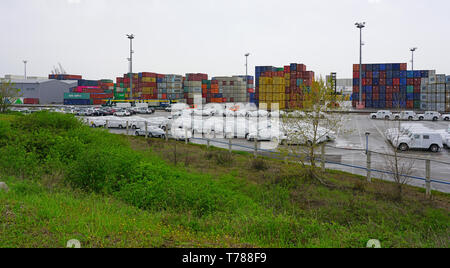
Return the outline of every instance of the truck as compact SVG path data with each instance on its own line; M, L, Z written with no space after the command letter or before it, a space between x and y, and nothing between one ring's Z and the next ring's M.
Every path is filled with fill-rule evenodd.
M385 110L381 110L376 113L372 113L370 116L371 119L382 119L389 120L393 118L393 116L392 112Z
M423 114L421 114L417 115L419 120L422 121L437 121L442 118L442 116L439 112L431 111L427 111Z
M417 149L428 150L434 153L438 152L444 147L442 137L439 133L431 132L419 131L415 131L406 136L401 136L397 139L392 141L392 145L400 150L404 152L413 149Z
M403 111L397 114L393 114L393 118L396 120L410 120L408 121L418 120L418 117L416 113L412 111Z

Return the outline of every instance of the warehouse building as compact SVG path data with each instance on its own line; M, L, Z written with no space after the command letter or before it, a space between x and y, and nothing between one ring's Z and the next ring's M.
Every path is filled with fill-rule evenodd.
M20 89L20 94L24 104L64 104L64 93L69 93L71 88L76 87L78 82L71 80L54 80L42 78L28 79L9 79L12 77L6 75L4 79L9 80L14 84L16 88Z

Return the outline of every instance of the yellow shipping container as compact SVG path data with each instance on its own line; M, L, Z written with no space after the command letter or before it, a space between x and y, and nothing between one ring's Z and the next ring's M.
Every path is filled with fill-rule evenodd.
M152 83L156 82L156 78L144 77L142 78L142 82L150 83L148 82Z

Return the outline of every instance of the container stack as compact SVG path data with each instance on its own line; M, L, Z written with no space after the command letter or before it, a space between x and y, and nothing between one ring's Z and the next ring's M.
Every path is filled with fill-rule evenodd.
M450 112L450 76L446 76L446 111L447 113Z
M422 80L421 102L420 109L426 111L432 111L445 112L446 110L447 97L446 88L446 76L442 74L435 74L435 71L430 71L430 77Z
M293 63L282 68L277 68L270 66L259 66L255 68L256 80L255 95L250 94L250 103L254 99L256 99L260 106L263 103L268 103L268 108L272 108L269 103L278 103L279 109L294 109L303 107L303 90L309 90L314 80L314 72L307 70L306 65ZM282 90L279 84L282 82Z
M138 85L135 92L136 93L136 97L143 100L153 99L157 99L157 81L158 75L155 73L144 72L138 74L139 79L138 81Z
M185 99L187 104L192 105L194 104L194 99L197 95L203 97L202 85L202 81L207 80L208 80L208 75L206 74L194 74L190 73L192 74L186 74L183 84L184 85L183 90L184 99Z
M247 102L247 84L245 76L234 76L230 77L226 77L214 77L212 81L217 81L218 86L219 90L219 95L216 96L217 99L223 98L223 102L231 102L235 103L240 102Z
M180 75L165 75L163 79L164 83L166 83L166 98L162 98L160 99L173 100L171 101L181 99L184 97L183 90L183 77Z
M202 102L203 104L208 103L219 103L226 102L226 99L224 99L222 93L220 93L219 88L219 82L216 80L202 80Z
M77 75L61 74L51 74L47 77L49 77L49 79L60 80L81 80L82 78L82 76L81 75Z
M285 72L280 70L276 72L271 72L263 73L259 79L259 99L260 103L267 103L267 109L285 109L286 103L286 94L285 89L286 85L285 78Z
M421 87L423 79L428 79L429 75L429 71L407 71L407 63L397 63L393 64L387 63L385 64L366 64L362 65L362 71L358 64L353 65L353 85L352 104L354 108L358 105L360 93L362 96L362 100L365 108L372 108L376 109L380 108L421 109ZM362 73L362 84L360 87L360 70Z
M64 105L91 105L91 100L90 93L85 93L71 92L69 93L64 93Z

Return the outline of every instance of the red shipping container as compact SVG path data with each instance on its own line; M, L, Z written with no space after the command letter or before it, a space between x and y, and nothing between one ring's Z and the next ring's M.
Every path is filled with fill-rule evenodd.
M290 66L284 66L284 72L286 73L290 73Z
M386 101L388 101L392 102L393 96L392 94L386 94Z
M366 72L366 78L373 78L373 73L371 72Z
M416 86L420 86L421 84L421 78L414 78L414 85Z
M380 91L379 86L374 86L373 89L373 94L379 94Z
M386 72L385 71L381 71L380 73L380 77L378 78L382 79L386 79Z
M364 64L362 64L362 71L365 72L366 70L366 65Z
M392 94L393 92L393 87L391 86L386 86L386 93L388 93Z
M353 72L353 78L358 78L359 80L359 77L360 73L358 72Z
M386 108L392 108L392 100L390 101L386 101Z
M402 63L401 65L400 63L400 71L407 71L407 64L406 63Z
M24 102L22 103L27 104L39 104L39 99L33 98L24 98Z
M421 91L421 86L419 85L415 85L414 88L414 93L419 93L420 95Z
M407 81L407 85L410 86L414 85L414 78L408 78Z
M400 86L393 86L392 92L395 93L401 92L400 91Z
M407 108L409 109L413 109L414 107L414 101L407 101Z
M355 72L359 72L360 65L358 64L354 64L353 67L353 71Z
M379 101L379 94L374 93L372 96L373 100L377 101L378 99Z
M386 79L380 79L379 82L380 87L381 86L385 86L386 84Z
M353 86L353 91L354 93L358 93L359 91L359 86Z
M398 78L394 78L393 81L393 85L395 86L399 86L400 84L400 79Z

